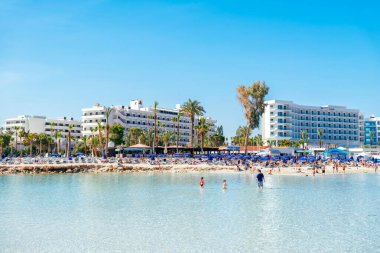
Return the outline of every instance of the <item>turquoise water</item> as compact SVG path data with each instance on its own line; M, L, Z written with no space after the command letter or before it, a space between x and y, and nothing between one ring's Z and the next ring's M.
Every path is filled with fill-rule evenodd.
M380 252L380 175L345 175L318 177L269 177L264 191L258 191L253 177L248 174L205 174L206 188L202 192L198 186L200 174L122 174L92 175L70 175L0 176L0 252L207 252ZM222 181L225 177L228 181L229 187L227 191L221 191Z

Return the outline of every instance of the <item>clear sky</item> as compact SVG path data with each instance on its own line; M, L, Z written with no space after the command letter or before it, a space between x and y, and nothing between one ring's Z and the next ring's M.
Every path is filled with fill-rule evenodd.
M293 100L301 104L320 105L331 104L360 109L363 113L380 115L380 1L326 0L261 0L239 1L210 0L198 1L147 1L67 0L63 1L31 0L0 0L0 119L23 114L45 115L49 117L70 116L80 117L81 108L91 106L97 102L107 105L128 104L130 99L142 98L145 105L151 105L155 99L164 107L171 107L190 98L200 100L209 115L215 118L223 125L228 136L233 135L237 126L244 123L243 114L236 98L236 85L264 79L271 88L269 98Z

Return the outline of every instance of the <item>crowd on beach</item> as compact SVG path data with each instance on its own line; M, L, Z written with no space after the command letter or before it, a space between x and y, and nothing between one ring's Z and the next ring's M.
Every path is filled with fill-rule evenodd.
M246 156L241 154L233 155L221 155L219 154L205 155L175 154L171 155L146 155L136 154L123 157L118 157L104 158L83 156L71 157L51 157L47 156L25 157L21 158L16 156L12 158L8 157L1 159L0 165L7 166L42 165L84 164L88 165L95 164L113 165L117 166L128 165L138 165L151 167L156 169L165 166L180 167L184 165L195 169L207 167L211 168L234 170L238 172L249 171L256 172L260 170L269 175L276 174L282 174L282 171L307 175L326 174L344 173L348 170L352 171L352 169L371 171L377 172L378 166L377 162L372 160L347 158L298 157L282 156L274 157L268 156L264 157L251 155Z

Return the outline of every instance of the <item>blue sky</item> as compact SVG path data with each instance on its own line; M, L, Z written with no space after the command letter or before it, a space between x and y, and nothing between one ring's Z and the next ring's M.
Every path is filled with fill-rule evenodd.
M79 119L82 107L91 106L97 102L108 105L117 104L128 104L130 99L143 98L145 105L151 105L155 99L164 107L171 107L190 98L200 100L209 114L223 125L228 136L233 135L237 126L244 123L243 114L236 98L236 86L264 79L271 88L268 98L287 99L302 104L318 105L333 104L357 108L367 115L372 113L380 115L379 99L380 87L380 3L376 1L277 0L225 1L221 0L189 1L145 1L69 0L61 1L1 0L0 5L0 120L13 116L24 114L46 115L50 117L72 115Z

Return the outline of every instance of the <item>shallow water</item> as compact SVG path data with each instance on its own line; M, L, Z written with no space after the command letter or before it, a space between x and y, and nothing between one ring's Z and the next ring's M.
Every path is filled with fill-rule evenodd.
M342 175L318 177L273 176L267 179L266 188L262 191L257 190L254 178L248 174L205 174L206 187L202 192L198 186L200 174L108 174L104 175L77 174L73 175L13 175L0 177L0 252L207 252L379 252L380 248L380 175ZM228 182L228 191L222 191L221 187L224 177Z

